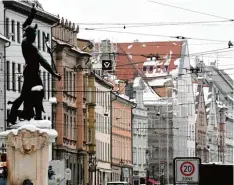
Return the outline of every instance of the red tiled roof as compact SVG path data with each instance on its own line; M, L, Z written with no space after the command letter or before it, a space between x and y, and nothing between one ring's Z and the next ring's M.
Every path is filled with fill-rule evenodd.
M132 63L131 62L129 58L126 54L132 55L131 56L132 62L136 63L136 66L142 71L143 64L146 60L147 58L141 55L159 54L159 55L162 60L161 60L164 64L165 60L162 58L164 57L172 51L172 55L170 64L168 67L168 71L172 71L171 70L176 68L177 67L173 64L176 59L181 57L181 52L183 41L172 41L170 42L144 42L122 43L118 43L118 53L121 53L117 56L116 61L117 61L116 70L116 76L120 79L126 79L130 81L134 80L134 78L139 75L133 65L128 65Z

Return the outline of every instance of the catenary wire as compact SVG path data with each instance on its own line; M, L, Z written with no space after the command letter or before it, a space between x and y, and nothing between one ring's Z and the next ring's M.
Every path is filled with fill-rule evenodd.
M164 6L168 6L169 7L183 10L195 13L209 16L218 18L227 20L234 21L234 19L232 19L216 15L207 13L194 10L189 9L176 6L164 3L158 2L159 1L148 0L149 2L162 5Z

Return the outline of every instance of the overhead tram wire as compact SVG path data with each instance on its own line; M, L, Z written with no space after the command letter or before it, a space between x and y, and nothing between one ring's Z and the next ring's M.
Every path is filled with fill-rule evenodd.
M218 23L233 22L233 20L227 20L219 21L221 20L216 20L214 21L191 21L173 22L151 22L133 23L99 23L75 23L75 24L80 26L83 25L100 26L111 26L115 25L118 26L122 26L124 25L128 27L136 27L153 26L170 26L179 25L196 24L207 24L209 25L211 23ZM0 21L0 25L4 25L4 21ZM47 25L42 25L39 27L50 27ZM115 28L123 28L121 27L112 27ZM22 24L24 23L22 22L18 22Z
M191 53L187 55L181 55L180 53L176 53L172 54L172 59L176 58L193 57L199 56L202 55L202 56L206 55L210 55L220 53L233 52L234 50L233 48L219 48L221 49L210 50L202 51L194 53ZM98 53L95 54L111 54L115 55L130 56L128 55L137 56L143 56L143 54L139 53L130 53L120 52L122 53L115 52L117 53L113 52L109 52L105 53L106 52L102 52ZM10 56L13 57L24 57L21 55L16 55L14 56ZM157 53L160 55L165 55L168 53ZM144 61L140 62L138 63L141 63L146 62ZM162 58L161 60L163 60Z
M110 30L99 29L91 28L84 28L84 30L90 31L105 32L116 33L125 34L140 35L145 36L162 37L176 39L186 40L184 39L193 40L200 40L209 41L220 42L224 42L228 43L228 40L221 40L211 39L197 38L181 36L171 36L165 35L151 34L147 33L131 32L124 31ZM82 29L81 27L80 29Z
M126 32L113 31L109 30L103 30L99 29L101 30L95 30L98 31L110 32L119 33L134 34L140 35L151 36L165 37L169 38L180 39L180 37L185 39L200 40L212 41L223 42L227 42L229 41L218 40L208 39L192 38L187 37L175 36L170 36L160 35L148 34L142 33ZM83 28L86 30L94 30L96 29L90 28ZM225 20L234 21L233 19L227 19ZM24 17L20 15L19 15L19 16ZM15 14L17 15L19 14ZM81 27L80 29L82 29Z
M185 8L172 5L164 3L158 2L159 1L148 0L149 2L162 5L164 6L168 6L169 7L183 10L195 13L204 15L212 17L214 17L227 20L232 21L234 21L234 19L231 19L229 18L216 15L203 12L198 11Z
M226 20L222 21L205 21L189 22L173 22L157 23L150 23L134 24L135 23L127 25L123 23L124 24L118 24L118 26L108 26L104 27L105 25L102 27L92 27L97 30L100 29L116 29L114 28L121 29L133 28L142 27L150 27L167 26L174 26L191 25L200 25L198 24L205 26L214 26L210 23L223 23L232 22L229 20ZM220 26L220 24L217 25Z

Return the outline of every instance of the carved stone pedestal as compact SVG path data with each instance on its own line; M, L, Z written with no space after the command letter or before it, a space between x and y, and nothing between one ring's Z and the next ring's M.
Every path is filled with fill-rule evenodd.
M13 129L0 133L0 137L5 140L7 147L7 157L8 179L8 185L22 185L24 180L28 179L32 181L33 185L48 185L48 174L49 152L49 147L54 141L57 136L57 132L51 128L51 122L46 120L37 121L33 121L27 122L21 122L14 126L14 129Z

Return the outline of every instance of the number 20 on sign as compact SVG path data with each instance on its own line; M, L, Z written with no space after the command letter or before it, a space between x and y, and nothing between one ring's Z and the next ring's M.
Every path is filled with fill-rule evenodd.
M174 161L174 184L181 183L189 184L198 183L199 181L199 169L200 159L198 158L194 158L188 157L190 158L175 158Z

